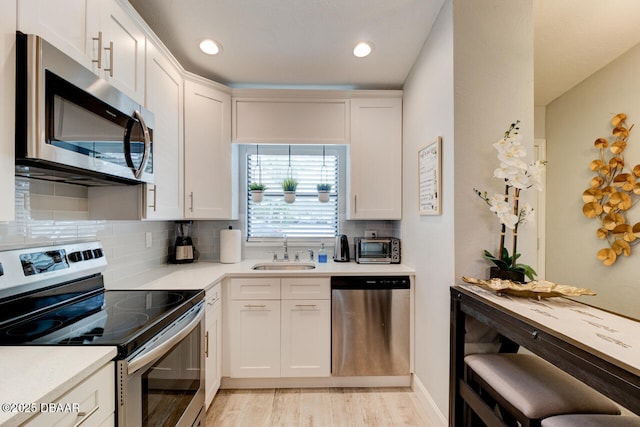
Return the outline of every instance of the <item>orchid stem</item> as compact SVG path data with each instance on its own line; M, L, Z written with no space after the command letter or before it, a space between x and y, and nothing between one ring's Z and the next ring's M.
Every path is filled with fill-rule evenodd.
M512 257L512 267L515 267L516 259L516 253L517 241L518 233L517 235L519 221L514 225L513 236L513 245L511 257ZM516 188L514 192L514 215L518 216L519 215L518 211L519 197L520 188Z

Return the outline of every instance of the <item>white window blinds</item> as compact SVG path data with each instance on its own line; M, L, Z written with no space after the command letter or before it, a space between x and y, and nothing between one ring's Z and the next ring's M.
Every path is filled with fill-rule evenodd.
M247 186L251 183L261 183L267 186L262 202L258 203L253 202L249 191L247 201L247 240L269 237L306 237L311 238L334 237L338 230L338 153L327 153L322 147L299 149L303 154L295 154L296 150L291 150L291 155L281 147L267 146L260 146L256 153L247 153ZM292 177L298 180L295 203L285 203L281 183L286 177ZM330 200L325 203L319 202L317 187L319 183L331 184Z

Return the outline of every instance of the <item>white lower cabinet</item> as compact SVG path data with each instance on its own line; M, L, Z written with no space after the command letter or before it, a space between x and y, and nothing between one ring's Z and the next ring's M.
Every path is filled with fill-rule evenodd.
M221 298L221 283L217 283L212 289L206 291L206 295L205 332L205 397L206 407L208 408L220 386L222 372L221 365L222 359L221 355L222 343L222 321Z
M229 357L230 377L235 378L248 378L307 377L330 376L330 281L329 277L311 278L274 278L234 278L229 281L231 299L229 303Z
M330 325L330 300L281 300L281 377L324 377L330 375Z
M82 425L83 427L98 426L103 427L115 425L114 417L115 407L115 379L114 363L109 363L61 397L55 400L54 405L39 409L41 413L23 425L29 427L50 427L77 426ZM70 405L71 410L63 410L64 405ZM74 404L78 404L78 410L75 409Z

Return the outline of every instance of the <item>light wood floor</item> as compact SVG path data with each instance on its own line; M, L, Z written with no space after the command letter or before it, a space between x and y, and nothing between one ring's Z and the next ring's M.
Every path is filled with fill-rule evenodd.
M427 413L410 388L303 388L299 389L220 390L208 410L206 421L206 427L295 427L299 426L334 427L410 426L421 427L428 427L433 424L429 422Z

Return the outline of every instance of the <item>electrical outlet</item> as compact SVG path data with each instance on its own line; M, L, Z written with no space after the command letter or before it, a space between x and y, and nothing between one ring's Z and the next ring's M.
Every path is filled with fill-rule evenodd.
M370 238L374 239L377 238L377 231L375 230L365 230L365 236L366 238Z
M149 231L145 233L145 240L146 248L151 248L152 246L152 232Z

